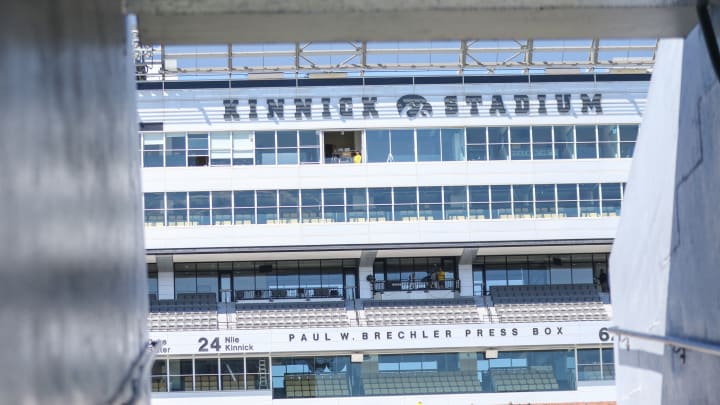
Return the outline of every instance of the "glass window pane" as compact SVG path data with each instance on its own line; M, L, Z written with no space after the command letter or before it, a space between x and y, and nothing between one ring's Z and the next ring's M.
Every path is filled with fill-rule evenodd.
M185 150L179 150L177 151L166 151L165 156L165 162L167 167L182 167L186 166L186 154Z
M257 193L257 207L272 207L277 206L277 192L274 190L258 190Z
M471 127L466 129L467 137L467 144L486 144L486 127Z
M555 185L549 184L551 185L541 185L539 184L534 186L535 188L535 199L538 201L555 201Z
M212 191L212 202L213 208L217 208L232 207L232 193L229 191Z
M508 127L488 127L488 143L492 144L493 143L508 143Z
M417 202L417 198L416 193L417 189L413 187L397 187L393 189L394 195L394 204L414 204Z
M599 184L580 184L579 186L580 200L595 200L600 198L599 189Z
M210 192L189 192L189 196L190 208L210 208Z
M577 186L574 184L557 184L557 196L558 200L577 200Z
M296 190L279 190L279 206L299 206L299 201L298 194L299 190L295 189Z
M510 130L511 143L530 143L530 127L511 127Z
M601 185L602 193L602 199L621 199L620 192L620 188L621 188L619 183L604 183Z
M255 154L255 163L258 165L273 165L276 163L275 156L275 149L256 149Z
M233 149L232 153L233 165L253 165L253 149L254 149L252 132L233 132L232 135Z
M308 147L299 149L300 163L320 163L320 151L319 147L309 148Z
M577 159L593 159L597 158L597 145L594 143L579 143L576 145L577 151Z
M395 129L391 131L390 137L392 160L396 162L411 162L415 161L414 140L414 131L411 129Z
M255 207L255 202L254 191L234 191L234 201L236 207Z
M441 187L420 187L418 191L419 191L419 202L424 203L442 203L442 191Z
M144 193L144 207L147 211L147 209L165 209L164 197L164 193Z
M388 130L366 130L366 162L386 162L393 161L393 157L390 153L390 138Z
M275 131L255 131L255 148L275 148Z
M532 129L532 138L534 143L552 143L552 126L533 126Z
M301 200L303 206L317 206L321 205L321 189L305 189L301 191Z
M298 148L278 148L277 153L277 164L298 164Z
M584 142L596 143L595 130L595 126L585 125L586 126L577 125L576 128L576 139L577 143Z
M366 189L362 188L349 188L345 190L345 196L347 199L347 205L362 205L367 203Z
M389 188L369 188L368 191L369 203L374 204L392 204L391 189Z
M513 185L512 188L514 201L533 201L532 185Z
M465 153L464 130L460 128L447 128L441 130L442 140L442 161L465 161Z
M638 125L619 125L620 133L620 141L636 141L638 134Z
M417 147L418 161L441 161L440 133L440 129L419 129L417 132Z
M344 194L344 189L323 189L324 199L324 205L345 205ZM362 191L363 196L364 194L364 189L358 189ZM358 190L356 189L348 189L348 191L353 190Z
M297 147L297 131L277 131L277 144L278 148L287 147L287 148L292 147Z
M468 145L467 148L468 160L487 160L487 145Z
M319 134L315 131L303 131L299 131L300 143L301 146L319 146Z
M508 185L492 185L491 188L492 202L507 202L511 201L510 193L512 188Z
M165 141L166 149L170 149L185 150L186 143L185 134L183 133L169 133L165 135Z
M555 143L565 142L566 143L571 143L574 141L573 136L573 126L555 126L554 128L555 140L554 138Z
M489 202L489 191L488 186L468 186L469 191L470 201L473 202Z

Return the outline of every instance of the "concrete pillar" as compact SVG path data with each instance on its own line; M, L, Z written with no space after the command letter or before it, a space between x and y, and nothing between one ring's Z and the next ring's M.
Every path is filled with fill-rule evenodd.
M148 403L148 376L138 376L138 390L122 389L146 341L147 283L144 263L135 103L126 21L120 1L67 0L30 0L5 4L0 17L0 148L3 154L0 164L0 261L0 357L5 366L0 373L1 402L11 404L63 404Z
M478 248L464 248L458 264L458 268L460 284L460 295L464 297L469 297L473 296L473 281L472 262L476 255Z
M717 211L720 205L720 116L717 112L720 104L720 84L713 71L700 30L696 28L685 40L661 41L648 97L648 106L640 130L639 141L627 187L622 216L611 256L611 287L615 321L620 328L657 335L692 339L717 344L720 340L720 306L718 298L720 251L720 216ZM629 351L622 342L616 349L618 404L716 403L718 389L714 382L720 379L720 358L688 350L683 361L669 346L630 338ZM720 10L715 7L715 29L720 25Z
M377 251L363 251L359 263L359 285L360 299L373 299L372 284L367 281L368 276L373 275L373 266Z
M162 300L170 300L175 298L174 281L174 272L173 259L172 255L161 255L157 256L158 276L158 298Z

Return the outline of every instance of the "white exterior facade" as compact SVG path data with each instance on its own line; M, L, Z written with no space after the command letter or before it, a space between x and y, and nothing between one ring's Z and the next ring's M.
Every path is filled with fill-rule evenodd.
M223 88L204 88L201 82L192 87L176 81L168 88L156 88L160 83L138 88L138 121L150 125L140 134L247 133L253 152L256 131L316 131L319 141L317 162L261 164L256 154L254 163L212 165L212 139L207 147L209 163L196 167L143 167L143 191L170 200L167 193L278 190L303 190L397 188L415 188L420 197L424 187L443 189L439 218L415 213L416 217L399 219L396 211L386 220L373 220L371 202L366 202L366 217L350 221L347 200L344 220L329 220L325 213L311 222L299 213L297 220L239 221L236 201L227 223L171 225L168 204L157 210L159 220L146 220L147 261L157 266L157 292L159 299L176 298L173 264L184 263L344 259L358 260L353 287L356 300L474 297L480 308L490 314L488 297L477 291L477 257L507 255L608 254L620 217L603 208L584 216L580 194L575 215L564 215L556 193L554 215L540 215L537 186L530 211L521 211L513 193L507 213L472 216L472 198L468 193L469 216L448 215L448 187L539 185L624 184L627 180L631 161L630 157L601 157L596 145L596 158L578 158L580 137L573 138L571 158L536 158L534 138L520 144L531 155L513 159L513 128L557 126L579 128L639 125L644 107L648 79L617 76L598 79L547 76L541 81L512 77L485 84L465 78L461 83L445 84L431 78L405 78L413 84L347 81L323 82L313 87L311 79L286 86L232 82ZM477 324L416 325L373 327L359 321L346 328L240 330L223 324L214 331L151 331L151 337L165 342L160 358L209 358L267 356L272 364L276 357L385 354L547 350L608 347L607 321L500 323L489 318ZM434 395L428 393L411 396L273 399L273 391L173 392L154 394L154 404L227 403L240 400L261 403L361 404L390 401L400 404L468 403L615 401L613 381L578 382L574 390ZM376 260L414 257L455 257L457 266L454 278L461 283L454 291L389 291L380 296L366 281ZM471 160L465 148L448 159L420 161L420 131L439 128L461 128L463 149L469 144L465 128L510 127L505 160L493 159L490 151L484 160ZM366 131L406 129L413 130L413 161L372 161L374 148ZM355 133L353 149L362 152L362 163L329 163L327 133ZM199 352L203 337L206 343L219 338L219 349ZM596 143L602 143L600 129L596 129ZM278 160L280 146L275 144L274 155ZM281 117L278 102L284 99ZM167 141L160 148L167 155Z

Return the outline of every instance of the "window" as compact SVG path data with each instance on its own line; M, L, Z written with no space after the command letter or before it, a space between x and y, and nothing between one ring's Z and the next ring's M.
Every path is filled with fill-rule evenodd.
M167 359L158 359L153 362L151 373L151 386L152 392L168 392L167 379Z
M215 133L211 133L210 142L211 149L210 152L210 164L214 166L226 166L231 164L231 134L228 132L217 132Z
M245 390L245 379L244 372L245 370L243 358L229 358L221 357L220 361L221 383L223 391L232 390Z
M320 163L320 147L319 134L315 131L299 131L300 148L299 151L301 163Z
M165 135L165 166L170 167L182 167L186 166L187 159L186 158L186 138L184 133L169 133Z
M393 219L392 212L392 195L391 188L368 188L368 195L369 221L390 221Z
M511 193L511 186L505 185L490 185L491 195L491 219L510 219L512 216Z
M253 157L254 141L253 135L249 132L232 132L232 165L253 165Z
M165 208L164 193L144 193L144 221L145 225L154 226L164 226L165 222L164 211Z
M344 189L323 189L324 201L324 217L327 222L345 222L345 204ZM364 203L362 207L351 211L350 202L348 198L348 219L352 221L358 218L366 218ZM363 195L363 201L364 199L365 189L354 189L355 192Z
M579 184L579 191L580 199L579 203L580 207L580 216L585 217L595 217L600 216L600 189L599 184Z
M621 200L621 187L619 183L601 183L602 205L602 215L607 216L620 216Z
M276 165L275 150L275 131L255 131L255 161L256 165Z
M463 128L444 128L441 130L442 148L442 161L465 161L465 137Z
M282 223L297 223L299 219L299 190L295 189L296 190L279 190L279 221Z
M393 189L394 201L393 209L394 213L394 219L397 221L412 221L418 219L417 208L417 189L413 187L397 187Z
M551 284L572 284L571 271L571 260L569 255L555 255L551 257L550 264L551 264L550 275L550 280Z
M256 223L255 212L255 191L234 191L234 218L235 224L252 224Z
M169 369L170 391L193 391L194 388L193 383L193 359L169 359Z
M414 130L410 129L394 129L390 131L390 148L392 159L387 161L402 162L415 162L415 149Z
M208 166L208 134L188 134L187 140L188 146L188 157L187 155L188 166Z
M575 156L574 145L573 126L554 126L554 155L555 159L573 159Z
M598 140L599 158L615 158L619 157L619 148L618 125L600 125L598 128Z
M531 158L530 147L530 127L511 127L510 137L511 135L511 160L528 160Z
M472 127L466 129L467 137L467 156L468 160L487 160L487 152L486 129L485 127Z
M321 222L322 216L322 190L318 189L311 189L309 190L301 190L301 221L304 223L317 223Z
M417 129L417 151L418 157L417 161L421 162L424 161L441 161L441 155L440 129Z
M366 189L346 189L345 192L347 207L347 217L349 222L362 222L366 221L368 216L367 211L367 202ZM339 190L338 201L342 202L342 190Z
M443 209L442 201L442 187L419 187L418 191L419 197L419 214L420 220L439 220L443 219L442 207Z
M544 185L534 185L535 193L535 214L537 218L550 218L556 216L556 211L555 184L546 184Z
M277 190L259 190L256 195L257 197L257 224L267 224L276 223L278 219L277 212Z
M533 185L512 185L513 193L513 210L515 218L530 218L534 217L533 206Z
M562 217L578 217L577 200L577 184L557 184L557 199L558 215Z
M548 160L553 159L552 130L552 127L548 126L537 126L532 128L532 151L534 160Z
M189 204L190 208L189 213L189 220L191 225L210 225L210 192L188 192L189 200Z
M638 134L638 125L619 125L620 133L620 157L625 158L630 158L633 156L635 144Z
M277 131L277 164L298 164L298 136L297 131Z
M390 151L390 130L366 130L366 161L371 163L388 162L394 161L394 158Z
M467 219L467 188L463 186L443 186L444 212L444 219L454 220Z
M578 159L593 159L597 158L597 149L596 136L595 132L596 128L595 126L584 125L586 126L576 126L576 139L577 143L576 147Z
M163 134L155 134L145 133L143 136L143 167L163 167Z
M214 191L211 193L212 201L212 225L232 225L232 193L229 191Z
M470 200L469 209L469 219L490 219L489 186L468 186L468 191Z
M508 127L488 127L488 142L489 160L506 160L509 158L508 149Z

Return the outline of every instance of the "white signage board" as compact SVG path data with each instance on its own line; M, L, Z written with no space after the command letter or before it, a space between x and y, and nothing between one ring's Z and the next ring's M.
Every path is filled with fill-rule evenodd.
M355 352L359 351L448 349L455 348L459 350L484 348L529 347L556 345L584 345L605 343L611 339L607 332L608 322L568 322L438 325L374 327L252 330L226 330L171 332L150 332L150 338L164 343L160 354L173 355L281 353Z

